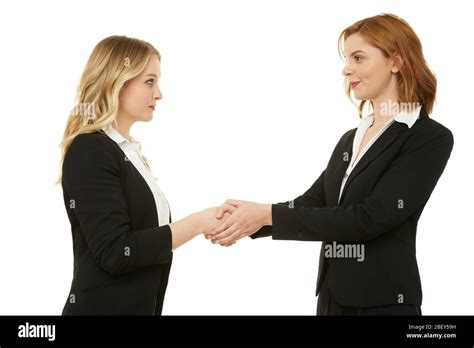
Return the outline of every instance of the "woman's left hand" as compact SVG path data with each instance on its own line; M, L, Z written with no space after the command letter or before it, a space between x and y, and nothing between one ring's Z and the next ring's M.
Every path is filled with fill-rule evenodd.
M227 200L218 211L217 217L219 218L223 212L232 214L218 227L211 232L210 237L213 243L224 245L234 242L241 238L251 235L265 225L271 225L271 204L260 204L253 202L237 200Z

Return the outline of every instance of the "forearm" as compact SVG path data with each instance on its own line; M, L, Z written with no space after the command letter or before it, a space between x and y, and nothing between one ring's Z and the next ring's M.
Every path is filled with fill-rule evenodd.
M201 221L200 213L199 212L190 215L184 218L169 225L171 229L172 233L172 250L174 250L180 246L191 240L199 234L203 232L203 227Z
M260 204L261 211L260 215L261 223L262 226L254 233L250 235L252 239L271 236L272 232L272 204Z
M272 204L261 204L261 208L262 210L261 214L262 222L262 227L265 226L272 226Z

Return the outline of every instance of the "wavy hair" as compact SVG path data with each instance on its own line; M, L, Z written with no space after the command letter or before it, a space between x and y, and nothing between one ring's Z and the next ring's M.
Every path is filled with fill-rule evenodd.
M80 134L96 132L116 122L119 105L119 95L129 81L142 73L152 56L157 56L161 62L161 55L151 44L145 41L124 36L110 36L99 42L93 50L83 71L77 90L75 104L67 120L61 144L60 173L55 184L62 184L62 166L65 155L74 138ZM148 160L143 155L146 166L148 166Z
M428 113L432 112L436 94L437 82L435 75L430 69L423 55L421 41L408 23L404 20L393 14L382 14L375 16L360 20L344 29L339 36L338 45L340 55L342 56L344 41L351 35L357 33L361 35L368 43L382 51L383 55L387 58L393 58L395 62L399 62L394 55L399 54L403 61L397 74L397 90L399 99L398 103L406 103L410 105L417 104L423 105L426 109ZM350 86L346 81L344 88L346 94L353 103L357 105L352 98ZM367 100L362 100L358 107L360 117L362 117L362 113Z

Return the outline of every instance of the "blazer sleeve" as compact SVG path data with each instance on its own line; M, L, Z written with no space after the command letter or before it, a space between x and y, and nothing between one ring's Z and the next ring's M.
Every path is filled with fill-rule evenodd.
M89 248L96 263L101 269L115 276L131 272L138 268L170 262L172 254L172 245L171 230L168 224L164 226L132 231L127 206L120 179L120 159L114 154L114 150L108 140L99 135L89 134L81 134L74 139L65 156L63 167L63 186L70 198L74 202L72 212L76 217L80 225Z
M446 165L453 147L453 135L448 129L443 127L445 131L419 139L414 136L409 139L398 156L381 178L370 195L360 202L344 207L291 207L279 205L272 205L272 238L280 240L329 241L362 241L372 239L390 230L425 205Z
M290 206L297 207L326 207L326 199L324 191L326 170L326 168L309 189L302 195L291 201L279 203L276 205L290 207ZM327 165L336 157L340 155L340 147L352 133L355 133L356 129L352 129L344 133L336 145L330 158ZM271 236L273 232L272 226L265 226L249 237L252 239Z
M292 201L277 203L277 205L290 208L291 207L325 207L324 182L326 170L324 170L319 177L307 191L302 195L298 197ZM250 236L253 239L263 237L267 237L272 235L272 226L264 226L258 231Z

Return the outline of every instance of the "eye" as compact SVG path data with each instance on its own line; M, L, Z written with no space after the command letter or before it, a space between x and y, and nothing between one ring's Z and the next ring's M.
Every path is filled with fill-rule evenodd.
M153 86L154 79L149 79L151 80L147 80L146 83L148 85L151 87Z
M363 59L363 57L361 56L354 56L355 61L358 63L362 61Z

